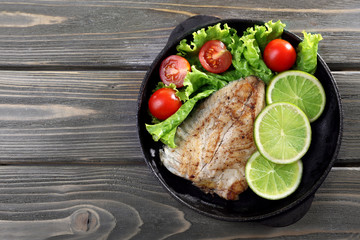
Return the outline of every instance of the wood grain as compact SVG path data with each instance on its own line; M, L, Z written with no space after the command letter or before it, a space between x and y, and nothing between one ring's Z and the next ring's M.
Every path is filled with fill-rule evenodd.
M82 71L72 72L58 71L2 71L0 75L0 163L4 164L13 163L75 163L138 164L143 162L141 151L136 132L136 117L137 97L142 80L146 72L141 71ZM358 110L360 106L360 72L334 72L334 76L338 84L342 98L344 113L344 129L343 140L339 156L338 163L359 163L360 149L360 129L359 124L360 114Z
M360 19L360 8L357 0L350 0L343 2L322 0L305 2L293 0L284 2L279 0L264 3L260 1L233 1L227 0L222 2L214 1L181 1L124 1L117 0L109 1L42 1L38 0L24 1L0 1L0 68L9 69L20 67L31 68L38 66L45 68L70 68L74 69L87 68L135 69L142 70L147 68L165 45L168 37L175 26L189 17L199 14L203 14L225 18L248 18L265 21L280 19L287 24L287 29L294 32L300 36L302 30L321 33L324 38L319 47L319 52L332 69L359 69L360 57L360 48L359 44L360 30L358 23Z
M340 161L337 162L352 164L350 163L359 163L360 155L360 123L360 115L359 111L360 107L360 72L335 72L334 75L338 85L342 100L344 119L344 127L342 143L339 155ZM354 77L350 77L351 74Z
M2 239L22 240L27 239L110 239L253 239L357 239L360 235L360 230L358 224L358 217L360 213L360 168L334 168L315 196L314 202L305 217L293 225L282 228L275 228L267 227L257 223L236 223L217 220L201 215L177 202L163 189L145 165L136 167L124 166L63 167L55 166L0 166L0 229Z
M137 96L144 72L92 72L35 72L3 71L0 77L0 109L1 113L0 120L1 124L0 129L0 157L2 163L27 162L51 162L55 163L70 162L78 163L85 162L131 163L142 162L136 132L135 116Z

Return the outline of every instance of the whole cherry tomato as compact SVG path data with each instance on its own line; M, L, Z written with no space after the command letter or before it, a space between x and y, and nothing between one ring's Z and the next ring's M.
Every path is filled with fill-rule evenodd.
M172 115L180 108L182 104L180 99L176 96L176 93L174 89L168 88L161 88L154 92L151 96L149 100L148 105L150 112L153 116L160 120L164 120L171 116Z
M277 39L270 41L267 45L264 50L263 56L265 64L272 70L276 72L281 72L290 69L294 64L296 60L296 52L294 48L288 41L281 39Z

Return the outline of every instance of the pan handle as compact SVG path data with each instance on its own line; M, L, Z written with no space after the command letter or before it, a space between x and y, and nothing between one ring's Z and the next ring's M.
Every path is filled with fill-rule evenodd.
M205 25L220 20L220 18L206 15L196 15L194 16L189 18L185 20L175 27L176 28L172 31L168 40L168 44L176 40L181 37L184 33L192 29L194 29L200 25Z
M275 216L258 221L261 224L273 227L284 227L293 224L303 218L310 208L311 205L313 201L314 197L315 194L312 194L306 199L301 203L295 207L279 214Z

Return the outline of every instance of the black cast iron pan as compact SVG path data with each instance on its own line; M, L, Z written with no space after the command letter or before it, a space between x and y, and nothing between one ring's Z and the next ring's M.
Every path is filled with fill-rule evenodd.
M154 142L145 128L145 123L151 122L148 112L148 100L159 79L159 68L161 61L170 55L176 53L176 46L182 38L191 39L193 32L201 28L218 23L226 23L231 27L236 29L240 35L247 28L257 24L263 24L263 22L238 19L227 19L222 20L214 17L199 15L186 20L175 28L170 36L167 44L154 61L144 79L139 93L137 118L138 134L145 161L167 191L176 199L190 208L208 216L227 221L249 221L260 222L266 225L275 226L286 226L294 223L303 217L310 207L316 191L320 186L328 174L336 159L339 151L342 134L342 109L340 95L335 81L329 69L323 60L318 54L318 67L315 75L321 82L325 90L327 99L325 110L319 119L312 123L312 140L310 148L306 155L302 158L304 168L302 180L296 192L283 200L268 200L258 197L249 189L240 195L238 201L228 201L216 196L203 193L189 181L171 174L161 163L157 152L163 145L158 142ZM296 46L302 40L291 32L284 31L282 38Z

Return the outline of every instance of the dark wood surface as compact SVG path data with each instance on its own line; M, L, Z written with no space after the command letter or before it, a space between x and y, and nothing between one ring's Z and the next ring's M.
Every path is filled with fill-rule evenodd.
M357 0L321 1L204 1L75 1L0 1L0 199L0 240L63 239L360 239L359 217L360 213L360 47L360 4ZM302 30L321 33L324 38L320 43L319 52L331 69L339 88L342 99L344 114L344 132L340 153L333 169L316 194L310 210L299 222L285 228L272 228L256 223L237 223L220 221L201 215L177 202L163 189L143 161L136 133L136 104L138 91L147 69L164 46L171 31L184 20L198 14L203 14L224 18L251 18L264 21L282 19L287 25L287 29L301 35Z

